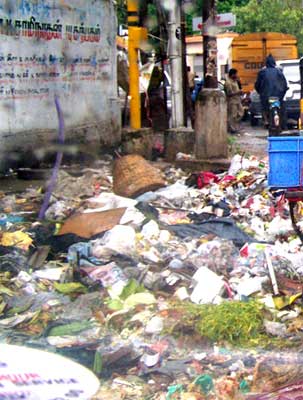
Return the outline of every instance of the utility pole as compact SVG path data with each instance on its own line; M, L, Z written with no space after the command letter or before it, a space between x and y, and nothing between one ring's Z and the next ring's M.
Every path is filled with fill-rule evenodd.
M204 88L218 88L217 75L217 40L215 35L217 30L216 25L216 0L204 0L203 3L203 57L204 79Z
M128 0L128 46L129 68L129 83L130 105L130 124L132 129L141 129L141 103L140 99L139 78L139 65L138 52L141 39L142 35L142 30L139 26L139 0Z
M179 0L181 1L180 7L181 13L181 40L182 62L182 80L183 102L183 126L187 127L187 109L191 108L191 104L187 104L189 100L192 101L190 100L192 99L188 99L188 93L189 89L188 84L187 65L186 58L186 25L184 9L183 4L183 0Z
M168 31L166 25L166 16L164 12L163 8L161 4L161 0L153 0L154 4L156 8L159 27L159 37L160 39L159 46L161 61L161 68L163 72L165 68L165 60L167 60L167 49L168 35ZM168 128L169 124L169 120L167 102L167 89L165 85L163 85L162 90L163 98L164 102L165 120L165 124Z
M218 89L217 72L217 46L216 35L217 31L216 24L216 0L203 0L203 50L204 72L204 87L199 95L196 103L195 132L196 139L195 144L195 154L197 159L224 159L228 156L227 135L227 115L226 98L224 93Z
M182 72L182 52L181 31L181 10L179 0L174 0L169 3L172 3L169 14L169 46L168 53L171 69L171 87L172 109L172 128L178 128L184 126L184 112L183 95Z

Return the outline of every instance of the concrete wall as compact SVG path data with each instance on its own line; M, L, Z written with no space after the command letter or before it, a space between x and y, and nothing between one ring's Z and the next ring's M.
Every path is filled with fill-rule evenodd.
M19 155L30 150L35 150L56 138L58 123L54 100L54 96L58 94L64 114L68 142L87 143L94 144L96 148L117 143L120 139L120 108L117 99L116 54L115 38L116 34L116 20L112 0L0 0L0 161L3 166L3 161L11 153Z

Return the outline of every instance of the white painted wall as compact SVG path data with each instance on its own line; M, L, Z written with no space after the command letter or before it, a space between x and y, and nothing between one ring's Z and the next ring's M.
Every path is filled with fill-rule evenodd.
M218 49L218 79L221 80L226 77L227 74L223 71L225 68L225 66L229 66L227 68L227 72L228 74L228 69L231 68L230 55L230 50L233 39L233 37L223 37L218 39L217 43Z
M10 151L33 150L55 138L58 124L54 101L54 96L58 94L64 114L68 140L75 140L82 143L86 142L111 145L120 140L120 111L117 99L116 52L115 40L116 34L116 20L112 0L0 0L0 162Z

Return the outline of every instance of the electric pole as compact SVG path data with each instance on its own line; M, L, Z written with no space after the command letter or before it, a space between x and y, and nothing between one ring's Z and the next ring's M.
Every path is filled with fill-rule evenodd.
M183 0L180 0L181 4L180 3L181 17L181 41L182 63L182 81L183 103L183 126L187 126L187 111L191 106L191 104L187 104L189 103L187 102L192 100L188 98L188 93L189 89L188 84L187 65L186 58L186 23L184 9L183 4Z
M138 57L140 45L142 41L147 40L147 31L145 28L139 27L139 0L128 0L127 4L128 6L128 46L129 68L129 83L130 105L130 124L132 129L141 129L141 102L140 98L139 75L140 74L139 67L139 59Z
M203 57L204 79L204 88L218 88L217 75L217 40L215 35L217 31L216 24L216 0L204 0L203 3Z
M171 88L172 110L172 128L178 128L184 126L183 84L182 83L183 79L182 70L183 72L182 63L182 53L181 30L181 8L178 0L173 0L172 3L169 14L169 44L168 53L171 69Z
M128 0L128 47L129 67L130 109L130 122L131 128L136 129L141 129L141 107L140 102L139 79L138 47L138 36L139 14L139 7L138 0Z
M228 156L227 135L227 115L226 98L224 93L218 89L217 72L217 44L216 35L217 31L216 22L216 0L203 0L203 50L204 86L198 97L196 104L195 129L196 138L195 145L195 154L197 159L223 159Z

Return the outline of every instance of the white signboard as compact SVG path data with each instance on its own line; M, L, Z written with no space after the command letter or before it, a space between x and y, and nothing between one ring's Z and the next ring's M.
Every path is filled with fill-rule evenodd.
M7 400L65 400L72 399L89 400L95 395L99 388L100 382L93 373L79 364L58 355L24 347L2 344L0 347L0 399Z
M221 28L228 28L236 26L236 15L231 13L225 13L223 14L218 14L216 18L216 25ZM202 17L195 17L197 18L193 18L193 31L202 31L203 24L202 21Z

